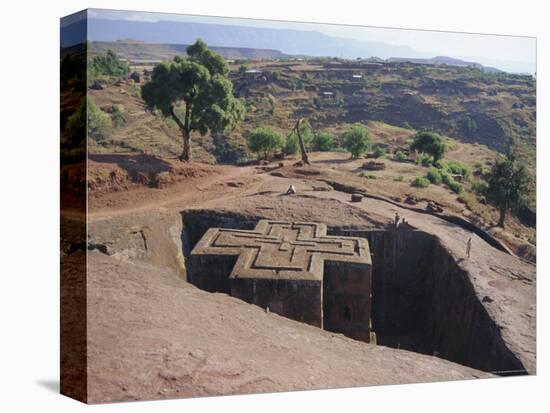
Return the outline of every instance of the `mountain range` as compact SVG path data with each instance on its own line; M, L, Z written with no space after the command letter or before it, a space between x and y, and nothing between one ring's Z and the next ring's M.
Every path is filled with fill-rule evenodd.
M327 56L351 59L376 57L384 59L403 60L428 64L445 64L459 66L474 66L490 72L500 71L494 67L488 67L476 62L440 56L436 57L429 53L418 51L410 47L391 44L330 36L318 31L299 30L203 23L165 20L155 21L139 21L90 17L87 21L87 32L88 40L99 42L113 42L125 39L152 44L177 45L192 44L200 37L210 46L215 47L249 49L261 49L278 52L283 55L316 56ZM65 47L75 43L76 34L82 33L82 20L61 27L61 46Z

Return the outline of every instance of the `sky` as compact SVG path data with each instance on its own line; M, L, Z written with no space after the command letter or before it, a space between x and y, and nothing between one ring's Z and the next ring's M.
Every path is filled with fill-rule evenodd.
M535 73L536 69L536 39L532 37L435 31L359 26L290 22L220 17L197 16L131 11L95 10L89 10L89 17L131 20L135 21L152 22L163 20L204 23L283 29L318 31L330 36L355 39L365 41L377 41L394 45L408 46L417 51L427 53L433 56L446 56L475 61L488 66L493 66L507 71Z

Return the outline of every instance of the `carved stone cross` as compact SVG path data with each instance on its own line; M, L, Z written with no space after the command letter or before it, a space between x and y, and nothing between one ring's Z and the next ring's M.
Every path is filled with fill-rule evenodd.
M334 236L328 236L326 225L318 223L292 222L260 220L254 230L242 230L219 228L210 228L193 249L190 258L190 281L202 289L213 292L224 292L284 316L368 341L371 300L371 260L367 241L363 238Z

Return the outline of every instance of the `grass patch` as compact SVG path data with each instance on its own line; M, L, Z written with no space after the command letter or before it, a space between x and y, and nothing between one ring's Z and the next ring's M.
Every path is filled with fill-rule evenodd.
M359 175L360 177L368 179L377 179L377 176L373 175L374 174L369 174L363 171L364 172L360 172Z

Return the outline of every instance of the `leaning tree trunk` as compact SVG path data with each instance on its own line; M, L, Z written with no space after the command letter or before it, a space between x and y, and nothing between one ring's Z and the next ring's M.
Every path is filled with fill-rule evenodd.
M182 153L179 158L182 161L190 161L190 151L191 153L190 144L190 133L188 125L189 111L189 105L186 106L185 122L182 122L176 114L173 106L170 107L170 112L173 119L179 127L182 134L183 146Z
M502 228L504 228L505 224L506 213L507 209L507 205L506 203L502 203L500 206L499 211L500 215L498 225L499 226Z
M303 120L304 119L299 119L296 124L294 128L296 131L298 138L301 154L301 159L304 164L310 165L310 164L303 140L300 131L300 127Z

